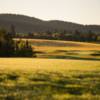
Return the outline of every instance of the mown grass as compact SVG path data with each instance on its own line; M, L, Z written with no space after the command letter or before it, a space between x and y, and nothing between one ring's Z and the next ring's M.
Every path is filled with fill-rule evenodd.
M39 59L11 58L0 58L0 100L49 100L77 100L92 100L97 99L95 100L100 100L100 62L98 61L89 61L71 60L51 59Z

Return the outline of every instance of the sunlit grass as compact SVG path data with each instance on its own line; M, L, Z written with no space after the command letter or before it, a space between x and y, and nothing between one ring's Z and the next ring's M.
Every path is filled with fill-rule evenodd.
M86 60L87 61L81 60L70 60L54 59L43 59L35 58L37 59L25 58L0 58L0 70L6 70L4 69L11 70L25 70L25 71L33 69L31 70L42 70L53 71L57 71L62 72L60 71L75 70L83 70L81 71L88 70L88 71L100 69L100 61L96 61Z
M23 100L25 99L30 100L48 100L48 98L51 100L95 100L93 99L99 100L100 98L100 63L99 61L95 61L71 60L51 59L44 59L16 58L0 58L0 99L3 100L20 100L18 99Z
M100 59L99 61L100 55L99 57L100 51L100 46L97 44L74 42L68 42L62 41L62 43L72 44L74 45L68 46L61 46L63 47L57 46L47 46L48 42L45 46L43 46L43 43L49 41L49 45L52 44L50 40L39 40L35 39L36 40L31 40L29 41L36 42L43 42L42 45L39 44L37 47L37 45L33 46L35 51L37 51L37 58L0 58L0 100L100 100ZM57 43L61 41L56 41ZM75 45L78 44L77 46Z

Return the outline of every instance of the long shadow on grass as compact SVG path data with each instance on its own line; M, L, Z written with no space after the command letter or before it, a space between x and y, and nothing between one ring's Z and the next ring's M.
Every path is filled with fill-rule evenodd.
M48 56L47 58L60 59L66 59L79 60L91 60L96 61L100 61L100 58L85 58L74 56Z

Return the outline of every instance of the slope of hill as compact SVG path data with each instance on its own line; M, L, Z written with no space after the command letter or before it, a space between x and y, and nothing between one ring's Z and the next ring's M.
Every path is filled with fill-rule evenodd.
M0 27L4 27L8 30L9 30L11 25L13 24L15 26L16 30L16 32L22 33L37 32L42 32L49 31L47 30L53 31L57 30L58 32L66 30L66 31L70 31L81 30L83 32L87 32L85 31L91 30L95 32L99 32L100 34L100 26L98 25L85 25L87 26L83 25L70 22L66 22L57 20L45 21L32 17L27 16L23 15L9 14L0 14Z
M66 41L52 40L40 39L22 39L20 40L24 41L28 40L30 44L31 44L33 49L36 53L36 57L39 58L51 58L55 59L53 58L60 59L70 59L85 60L99 60L100 62L100 45L95 43L86 43L82 42ZM14 39L17 41L20 39Z

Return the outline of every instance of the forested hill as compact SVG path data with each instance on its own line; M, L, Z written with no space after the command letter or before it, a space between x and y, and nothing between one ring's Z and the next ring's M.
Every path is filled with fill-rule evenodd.
M7 29L9 32L9 30L12 24L13 26L14 24L16 31L16 32L21 33L37 32L45 32L49 31L54 32L59 32L66 31L70 33L77 30L83 32L83 33L88 31L90 30L96 33L100 33L100 25L86 25L78 24L70 22L61 21L57 20L46 21L36 18L23 15L9 14L0 14L0 25L1 29L2 27Z

